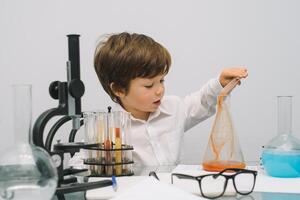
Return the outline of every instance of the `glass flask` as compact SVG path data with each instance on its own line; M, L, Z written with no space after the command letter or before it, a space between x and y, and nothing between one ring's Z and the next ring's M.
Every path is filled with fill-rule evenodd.
M263 153L262 151L261 161L264 169L267 174L274 177L283 177L287 178L300 177L300 141L292 135L292 96L277 96L278 110L278 131L277 136L272 139L269 143L263 147Z
M0 155L0 199L9 200L42 200L50 200L54 195L58 181L57 172L51 158L46 151L32 144L30 140L32 112L31 107L31 85L13 85L14 99L14 125L15 143L10 147L2 151Z
M230 96L224 95L219 95L217 101L217 111L213 125L210 135L209 140L204 157L202 165L203 169L207 171L215 171L219 172L226 168L245 168L245 164L242 152L239 143L239 141L235 132L231 115L229 107Z

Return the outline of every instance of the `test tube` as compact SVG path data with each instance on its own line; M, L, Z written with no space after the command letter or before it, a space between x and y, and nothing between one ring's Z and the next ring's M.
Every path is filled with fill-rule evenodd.
M96 138L95 121L95 116L94 112L83 112L84 123L85 137L85 142L89 144L95 143L96 142ZM86 150L86 155L88 162L95 162L95 159L93 155L93 150ZM96 169L94 165L90 165L90 170L92 174L94 174L96 173Z
M114 147L115 151L114 150L115 166L115 175L117 175L117 176L122 174L122 164L121 166L122 160L122 122L123 112L119 111L114 111L113 113L112 111L111 124L110 123L111 128L110 129L112 133L114 143Z
M113 166L111 165L112 163L112 140L111 133L110 129L111 107L109 107L106 119L106 124L107 124L106 128L106 132L104 136L104 149L106 150L105 153L105 163L107 164L105 168L106 175L110 176L113 175Z
M123 112L122 115L122 136L123 140L122 141L125 149L131 147L131 114L127 112ZM127 151L123 151L122 163L123 162L131 162L132 160L132 150L125 150ZM123 173L127 173L125 174L131 173L132 169L132 165L125 164L121 167L123 168Z
M101 150L104 146L104 137L107 127L106 129L106 125L107 113L103 111L97 111L96 113L95 111L96 119L96 141L99 145L99 147ZM96 153L96 162L100 164L104 162L104 155L103 151L99 150L97 150ZM96 171L97 171L97 175L102 175L104 172L104 168L102 165L98 165Z

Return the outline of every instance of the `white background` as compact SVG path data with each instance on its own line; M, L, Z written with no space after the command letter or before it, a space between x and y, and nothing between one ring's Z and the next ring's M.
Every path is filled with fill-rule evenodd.
M128 0L124 1L78 0L54 0L50 1L34 0L0 0L0 89L1 93L0 104L0 150L13 144L13 130L11 85L18 83L33 83L33 121L45 110L57 106L57 102L48 96L48 85L55 80L66 81L66 74L65 63L68 57L66 34L80 34L81 76L86 88L82 103L83 110L103 109L112 104L100 85L93 68L93 55L95 47L101 35L125 31L143 33L152 37L157 41L161 43L170 51L173 61L171 70L166 79L166 93L182 96L197 90L211 78L217 77L223 67L242 65L248 67L249 77L233 92L231 100L233 120L246 161L259 161L261 146L267 143L277 133L277 112L276 95L293 95L293 132L299 139L300 133L300 86L299 82L300 52L300 1L294 0L228 0L224 1L204 0L186 0L182 1L166 0ZM210 118L189 131L186 135L183 150L185 154L183 158L184 163L200 164L208 140L213 118ZM67 138L66 134L61 133L58 137Z

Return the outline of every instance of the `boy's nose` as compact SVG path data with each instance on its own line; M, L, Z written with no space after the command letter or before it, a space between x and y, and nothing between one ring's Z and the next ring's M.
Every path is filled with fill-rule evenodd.
M156 95L161 95L163 93L164 89L165 88L160 86L156 91Z

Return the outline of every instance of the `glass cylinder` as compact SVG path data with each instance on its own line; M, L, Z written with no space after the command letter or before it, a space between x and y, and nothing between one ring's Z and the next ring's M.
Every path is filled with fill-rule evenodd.
M1 199L10 200L21 200L25 199L38 200L42 199L49 200L53 197L57 184L58 178L56 169L49 154L44 149L34 146L31 142L31 121L32 117L31 100L31 85L13 85L14 99L14 129L15 143L10 147L2 151L0 155L0 195Z
M292 96L277 96L278 110L278 119L277 123L278 127L278 131L277 136L264 146L261 159L263 167L268 175L275 177L282 177L289 178L300 177L300 141L292 135Z

